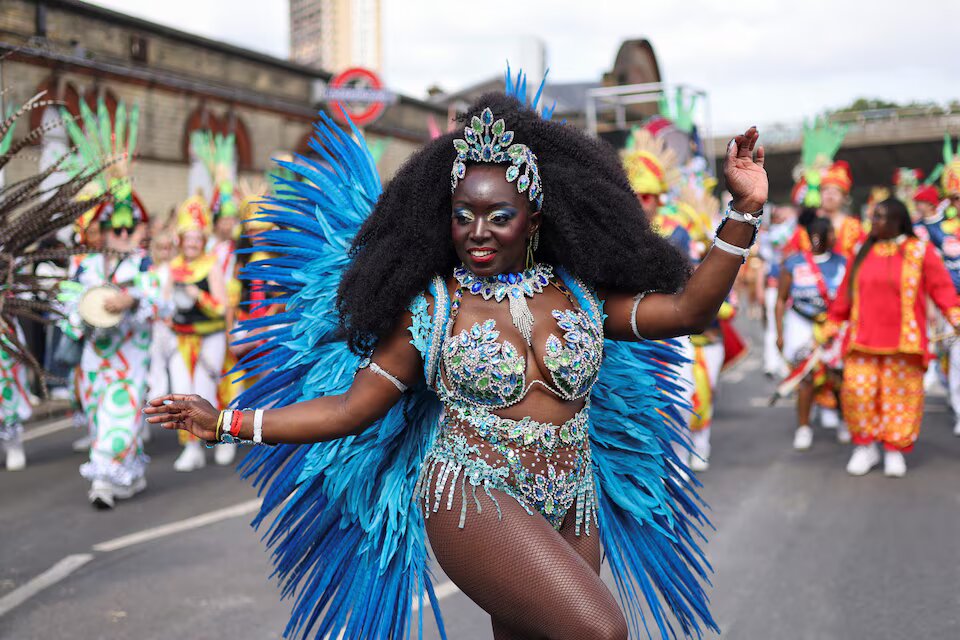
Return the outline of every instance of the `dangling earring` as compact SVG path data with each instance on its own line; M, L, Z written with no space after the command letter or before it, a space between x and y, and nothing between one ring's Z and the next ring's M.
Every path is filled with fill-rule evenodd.
M526 260L526 265L525 269L529 269L533 267L535 262L533 253L538 249L539 243L539 231L538 229L528 241Z

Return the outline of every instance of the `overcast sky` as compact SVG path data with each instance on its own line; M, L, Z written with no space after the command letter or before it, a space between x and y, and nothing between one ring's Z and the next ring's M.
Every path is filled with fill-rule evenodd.
M537 38L545 43L553 81L597 81L610 67L622 40L644 36L653 43L665 81L703 87L710 95L714 131L723 133L752 124L793 123L829 108L845 105L858 97L877 97L896 101L931 100L942 102L960 98L960 1L946 0L893 1L807 0L801 3L778 0L686 0L682 2L623 0L537 0L523 3L507 0L467 3L433 0L382 0L385 60L384 77L389 88L421 98L432 83L453 90L501 73L506 59L524 61ZM197 34L226 41L280 57L287 57L289 43L287 0L95 0L97 4Z

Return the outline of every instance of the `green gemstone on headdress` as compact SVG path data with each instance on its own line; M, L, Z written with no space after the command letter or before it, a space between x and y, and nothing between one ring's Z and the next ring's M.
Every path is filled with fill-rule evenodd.
M479 135L483 133L484 127L482 122L478 116L474 116L471 121L471 128L475 133Z
M453 143L456 150L460 153L466 154L469 149L469 146L465 140L461 139L455 139Z
M527 175L523 175L518 179L517 184L517 188L520 193L526 190L530 183L530 179Z
M512 158L516 159L522 157L525 149L525 146L521 144L514 144L509 147L507 151L508 155Z
M505 130L505 123L502 119L498 119L492 126L492 131L494 135L499 137L503 135Z
M516 165L511 165L506 172L506 178L508 182L513 182L518 177L519 173L519 167L515 166Z

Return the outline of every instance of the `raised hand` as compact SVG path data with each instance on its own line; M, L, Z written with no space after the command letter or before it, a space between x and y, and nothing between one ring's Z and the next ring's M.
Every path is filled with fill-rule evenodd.
M147 421L154 424L159 424L166 429L179 429L187 431L201 439L210 442L216 441L216 430L219 413L211 404L197 395L169 394L149 401L144 413L148 416Z
M767 199L768 191L767 175L764 169L764 148L757 145L759 134L755 126L751 126L743 135L737 135L728 146L724 164L724 174L727 188L733 197L732 208L743 213L752 213L761 209ZM756 159L754 159L754 150L756 146Z

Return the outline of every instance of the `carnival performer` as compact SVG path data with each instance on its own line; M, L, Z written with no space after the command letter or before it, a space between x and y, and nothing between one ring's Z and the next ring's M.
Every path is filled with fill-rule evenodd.
M814 338L814 327L825 320L827 309L843 279L847 262L832 250L835 241L833 227L827 218L815 218L806 228L814 250L795 253L785 259L780 275L775 319L777 347L792 366L797 366L810 355L816 345ZM810 420L816 384L822 385L831 373L824 367L819 367L800 382L797 389L797 413L798 423L793 442L794 449L805 450L810 448L814 436Z
M495 637L623 638L641 632L645 606L663 634L669 633L662 605L669 606L684 633L696 633L701 622L715 629L696 576L704 569L693 543L697 510L673 464L677 417L668 365L676 360L675 346L653 340L700 331L710 322L731 287L755 234L768 186L754 127L730 141L725 162L726 181L736 198L708 256L687 282L688 262L650 229L617 156L605 145L566 125L545 120L512 97L488 93L468 110L463 137L443 135L412 156L380 195L379 179L358 129L347 135L328 119L317 125L311 147L325 159L288 167L307 181L286 187L299 197L274 202L284 210L267 218L301 232L267 232L280 255L253 278L294 285L286 311L272 320L279 329L260 368L278 368L245 394L238 406L272 401L283 408L220 413L204 398L176 394L151 400L149 420L213 441L232 436L257 442L321 444L255 448L244 463L264 481L279 472L265 499L265 513L288 498L275 540L284 546L278 561L289 585L303 584L288 632L348 638L402 638L411 630L413 602L436 601L428 578L425 533L445 574L492 617ZM599 576L601 542L621 589L625 615ZM351 250L336 239L362 221ZM350 363L361 363L355 376L337 374Z
M852 174L847 161L833 161L846 134L846 128L817 119L813 124L805 124L800 165L796 169L796 181L791 194L792 201L799 206L815 208L818 216L829 218L834 227L835 241L834 251L847 259L853 256L866 236L859 218L848 213L846 207L852 184ZM785 255L798 251L810 251L812 247L804 227L800 226L785 249Z
M44 132L43 128L34 129L18 141L13 139L14 129L18 120L33 110L44 109L55 104L43 99L42 93L31 98L0 121L0 224L4 228L0 238L0 438L5 450L5 468L11 471L23 469L27 463L22 437L23 422L32 414L30 390L27 385L27 373L31 372L41 384L41 392L46 393L46 374L26 344L19 320L39 317L57 317L59 306L56 298L60 283L56 278L38 276L33 269L38 262L46 260L68 261L71 251L41 247L40 241L50 233L69 226L85 210L99 202L104 196L98 196L88 203L77 202L78 195L98 176L102 167L95 164L76 174L58 187L47 188L47 179L62 166L56 162L46 170L22 178L8 187L4 181L4 168Z
M23 423L33 415L27 377L27 368L15 357L17 344L21 345L25 344L25 337L19 323L14 319L8 322L4 318L0 320L0 439L5 451L5 468L9 471L19 471L26 467L26 457L22 441ZM7 161L7 155L13 143L14 121L0 129L0 208L2 206L5 184L3 168ZM5 296L6 292L0 286L0 296Z
M956 291L960 293L960 238L957 234L958 226L955 218L947 219L943 212L949 205L949 199L941 200L935 185L929 184L920 187L913 196L917 213L922 219L924 227L931 242L940 252ZM955 424L953 430L954 435L960 436L960 341L953 340L947 347L947 385L951 407L954 413ZM941 184L946 194L960 193L960 160L953 164L947 163L941 174Z
M170 366L172 358L177 349L177 338L172 328L172 318L174 311L170 265L177 252L177 241L175 233L169 228L171 223L176 224L176 219L154 226L150 234L150 272L156 276L161 295L158 301L157 314L153 321L148 378L148 389L151 396L163 395L170 392ZM149 440L149 425L145 423L143 433L144 441Z
M148 213L132 187L131 172L138 134L139 109L120 102L112 116L101 98L95 115L81 100L81 114L85 129L64 113L66 129L78 152L69 170L80 171L94 162L109 165L99 180L100 192L107 195L94 214L94 224L98 224L108 253L85 255L79 265L70 287L60 296L66 311L61 327L70 338L84 341L80 367L85 378L83 407L94 434L88 461L80 467L80 474L92 484L87 498L98 509L113 509L116 500L128 498L145 489L147 458L142 449L142 417L140 411L145 397L152 323L156 314L160 290L155 276L148 271L149 259L139 247L137 227L149 223ZM99 305L88 301L93 289L106 292Z
M764 375L777 378L787 375L788 370L782 354L777 345L776 306L778 297L780 270L783 258L782 249L793 233L797 220L797 210L792 204L773 207L770 225L759 235L759 253L765 267L765 277L762 282L763 288L759 295L764 304L764 338L763 365Z
M172 329L176 335L177 347L170 360L169 371L171 391L175 393L195 394L217 401L217 391L226 351L225 320L226 288L215 254L205 250L210 224L209 211L201 196L192 196L180 205L177 214L177 229L179 236L179 253L170 263L170 281L167 294L173 301L175 309L172 319ZM187 472L202 468L207 462L201 441L185 432L180 432L180 440L183 450L174 463L176 471ZM216 464L227 465L233 462L236 446L229 443L226 447L218 447L214 453Z
M106 233L105 246L109 251L125 254L121 259L110 254L88 254L81 263L75 278L80 293L106 286L118 290L104 300L103 311L117 320L111 327L95 328L81 315L80 296L67 302L67 317L62 327L67 336L83 341L82 370L89 378L89 397L84 406L95 435L90 451L90 459L80 467L81 475L91 482L89 501L100 510L113 508L116 500L131 497L146 488L145 473L148 459L143 452L140 408L145 398L152 324L157 312L160 290L156 276L148 271L147 259L137 250L134 225L128 223L138 215L130 193L121 192L99 212L99 223Z
M957 295L947 270L931 244L921 241L914 236L909 212L903 202L890 198L875 208L869 237L851 262L835 300L830 306L824 336L833 336L840 322L850 320L850 330L845 347L842 398L843 409L855 447L846 469L851 475L864 475L881 461L876 442L882 442L885 450L883 458L885 476L900 477L907 471L903 453L911 450L919 434L922 417L924 396L922 380L928 358L927 317L927 296L933 301L955 329L960 321Z

